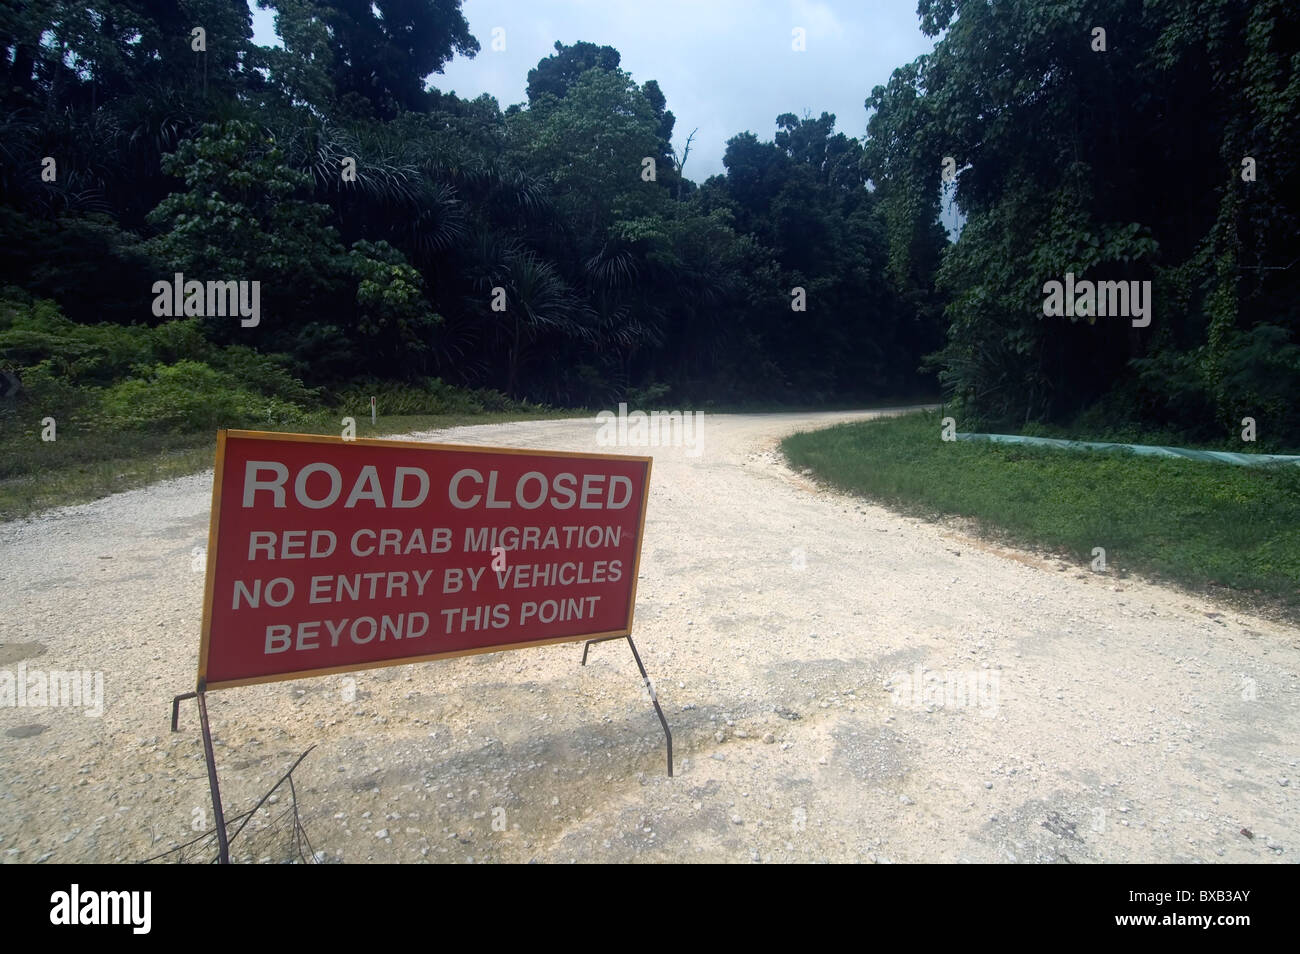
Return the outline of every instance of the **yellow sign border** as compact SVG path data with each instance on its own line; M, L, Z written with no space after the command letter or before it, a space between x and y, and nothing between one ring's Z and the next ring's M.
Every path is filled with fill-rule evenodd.
M335 436L221 429L217 432L212 500L208 541L205 588L197 684L197 692L417 663L426 661L610 637L630 635L633 621L653 458L628 455L562 451L375 439L345 439ZM228 438L383 447L460 452L644 462L646 466L626 627L621 630L549 638L363 663L281 673L209 683L206 677L215 590L215 570L226 442Z

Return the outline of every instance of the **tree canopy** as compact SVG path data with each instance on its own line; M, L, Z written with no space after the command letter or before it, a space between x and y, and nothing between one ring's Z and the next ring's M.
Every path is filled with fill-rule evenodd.
M1272 0L1247 5L1228 0L1150 3L1017 0L994 4L920 0L923 28L939 39L933 52L896 71L888 84L873 91L866 165L888 212L891 266L900 275L912 269L916 240L933 221L944 155L959 169L956 200L969 218L959 240L945 254L936 279L948 323L947 343L935 360L943 381L978 427L1022 427L1026 421L1068 421L1078 414L1209 439L1234 433L1249 416L1275 440L1300 441L1300 421L1288 396L1300 392L1300 283L1296 135L1300 118L1300 22L1295 5ZM1069 273L1108 280L1152 282L1153 320L1144 330L1114 319L1044 317L1042 288Z
M843 402L944 389L968 429L1085 422L1219 440L1252 416L1272 441L1300 442L1291 396L1300 391L1300 231L1297 227L1300 12L1282 0L999 0L921 0L917 12L935 47L868 94L868 136L846 137L830 112L775 112L770 129L740 130L725 143L724 172L698 185L682 178L678 121L656 79L630 76L613 46L562 41L527 74L526 101L504 108L488 95L469 100L437 89L437 74L452 57L479 51L458 0L265 0L284 48L256 46L245 0L193 0L180 8L122 0L13 2L0 9L0 219L5 245L1 281L54 302L73 322L152 326L150 284L173 275L262 282L264 319L256 331L205 318L206 337L274 357L311 387L345 388L358 377L446 381L559 404L597 405L631 396L690 402ZM1150 326L1091 315L1046 316L1043 288L1066 276L1152 284ZM940 195L949 177L966 224L956 238L939 223Z

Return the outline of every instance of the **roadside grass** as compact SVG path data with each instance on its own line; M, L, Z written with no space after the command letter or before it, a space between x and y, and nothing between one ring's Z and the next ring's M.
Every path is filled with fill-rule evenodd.
M1108 573L1123 575L1132 571L1204 591L1263 612L1272 610L1292 621L1300 620L1300 467L1291 465L1251 468L1176 459L1139 457L1129 452L1071 451L980 442L941 442L940 414L925 412L792 435L781 445L792 467L808 469L823 482L911 514L928 518L955 516L972 520L983 534L1009 543L1041 547L1091 567L1094 547L1104 547Z
M32 515L54 507L85 502L159 481L197 473L214 465L215 431L175 434L153 434L137 431L108 431L59 426L56 441L44 442L32 434L0 434L0 522ZM374 437L461 426L536 420L593 417L593 411L529 407L522 410L379 416L373 426L368 415L356 417L356 437ZM283 432L340 435L337 419L321 417L308 424L246 428Z

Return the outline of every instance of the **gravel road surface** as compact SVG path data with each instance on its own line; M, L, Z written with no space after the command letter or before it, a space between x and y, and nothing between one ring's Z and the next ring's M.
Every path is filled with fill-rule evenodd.
M633 633L675 735L676 777L666 777L663 735L625 643L596 644L584 669L578 643L212 692L209 702L228 813L249 810L303 751L316 745L294 774L299 818L319 861L1284 862L1300 858L1300 632L1172 589L982 542L954 526L920 522L821 488L784 465L776 443L790 433L872 415L865 413L706 416L698 457L681 448L626 448L655 458ZM211 471L0 526L0 680L31 670L102 671L104 710L98 718L77 707L0 707L0 861L140 861L195 838L213 823L195 708L184 705L179 734L169 732L169 700L195 683L203 586L192 552L207 543ZM587 419L483 426L406 436L452 443L596 451L596 424ZM233 844L237 860L284 862L292 853L291 793L280 789Z

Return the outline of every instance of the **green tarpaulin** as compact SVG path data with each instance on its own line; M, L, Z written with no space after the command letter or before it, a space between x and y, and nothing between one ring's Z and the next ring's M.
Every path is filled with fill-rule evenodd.
M1245 466L1259 466L1271 464L1300 464L1300 456L1288 455L1250 454L1230 452L1197 450L1173 447L1082 441L997 434L956 433L956 439L969 441L984 440L1002 443L1022 444L1078 450L1127 450L1139 455L1150 456L1177 457L1201 461L1226 463Z

